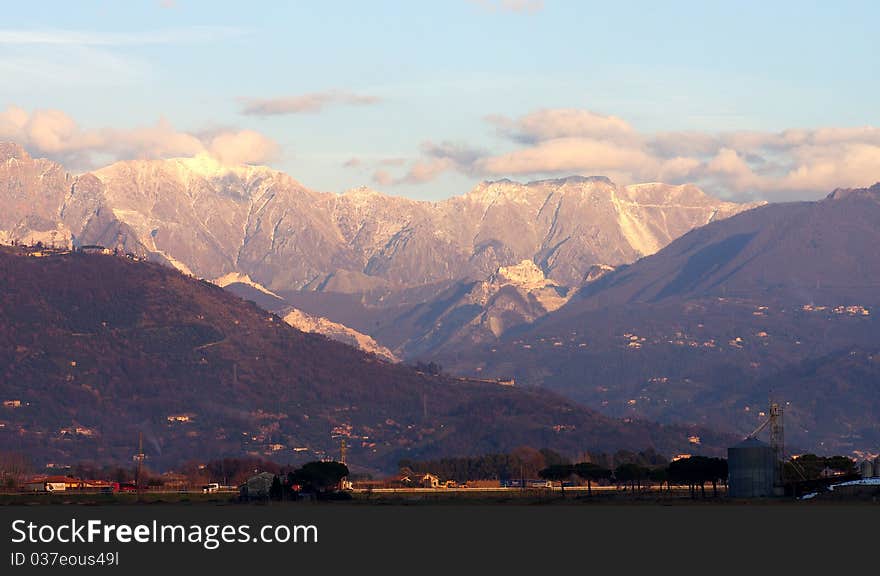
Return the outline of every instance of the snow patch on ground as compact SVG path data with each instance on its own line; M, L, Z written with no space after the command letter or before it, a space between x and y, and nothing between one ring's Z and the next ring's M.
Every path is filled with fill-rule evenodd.
M231 272L212 281L212 283L224 288L231 284L238 283L245 284L252 287L265 294L281 299L279 295L273 292L261 284L252 280L249 275L236 272Z
M161 250L154 250L163 257L173 266L179 271L185 274L190 276L194 276L194 275L190 268L184 263L176 259L169 254Z
M399 362L398 358L387 348L379 344L370 336L357 331L349 327L332 321L326 318L311 315L292 307L284 317L284 321L296 328L305 332L316 333L371 353L375 354L392 362Z

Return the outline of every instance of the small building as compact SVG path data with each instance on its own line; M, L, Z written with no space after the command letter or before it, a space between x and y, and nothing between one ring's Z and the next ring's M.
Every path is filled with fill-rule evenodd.
M245 483L241 485L239 489L241 498L247 500L265 500L269 498L270 492L275 476L275 475L269 472L263 472L249 478Z
M23 486L25 490L33 492L44 492L49 493L74 491L97 492L114 492L118 491L119 487L118 483L99 480L87 480L66 476L55 475L57 476L38 476L33 478Z
M219 491L220 487L219 483L209 483L202 486L202 493L215 493Z
M194 414L185 413L181 414L176 414L168 415L166 418L169 423L188 423L194 418Z
M101 245L93 244L91 245L84 245L79 247L79 251L83 253L92 254L100 254L109 255L113 253L113 251Z
M54 492L65 491L67 487L68 481L73 479L63 476L42 476L33 478L23 486L26 491L35 492Z
M407 472L398 477L397 483L405 487L438 488L442 485L439 479L436 475L429 473L421 473Z
M770 497L776 495L776 490L780 468L776 452L771 446L751 436L735 446L728 448L728 495L732 498L755 498Z
M160 477L163 487L167 489L183 490L189 487L189 480L187 476L181 473L169 472L165 472Z

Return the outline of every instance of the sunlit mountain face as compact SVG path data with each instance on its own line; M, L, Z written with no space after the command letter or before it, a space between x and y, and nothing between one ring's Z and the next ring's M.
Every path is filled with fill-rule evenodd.
M745 435L758 424L770 398L785 401L787 441L809 450L870 453L880 439L875 413L880 407L878 360L880 288L880 257L874 247L880 239L880 185L869 188L836 190L821 201L771 204L693 230L651 256L615 270L584 286L561 308L476 350L441 353L439 361L462 373L508 374L564 394L614 415L707 423Z

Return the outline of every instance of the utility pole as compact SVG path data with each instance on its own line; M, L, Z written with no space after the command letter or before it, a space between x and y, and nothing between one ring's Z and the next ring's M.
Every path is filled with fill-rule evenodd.
M137 466L136 470L135 483L138 501L141 501L142 491L141 485L142 479L142 468L145 455L143 451L142 432L139 432L139 443L138 452L136 456Z
M340 444L340 463L346 466L347 444L344 438L342 438ZM340 479L338 487L342 490L345 490L348 485L350 485L347 479L349 477L345 476Z

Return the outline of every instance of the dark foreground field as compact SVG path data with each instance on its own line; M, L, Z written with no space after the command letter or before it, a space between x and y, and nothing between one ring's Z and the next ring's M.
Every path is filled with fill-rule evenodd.
M262 500L241 501L236 493L200 493L148 492L139 496L133 493L115 494L52 494L38 493L16 494L0 494L0 506L105 506L142 504L146 506L167 505L230 506L376 506L399 505L542 505L562 506L607 505L741 505L746 504L769 505L812 505L822 503L857 503L880 504L880 487L853 487L820 494L810 500L800 500L788 497L745 500L727 498L725 489L720 488L716 497L709 488L704 497L698 492L693 498L687 489L674 489L670 491L645 490L639 491L594 488L592 496L583 488L567 488L564 495L559 489L476 489L442 490L415 489L360 491L333 498L276 501Z

